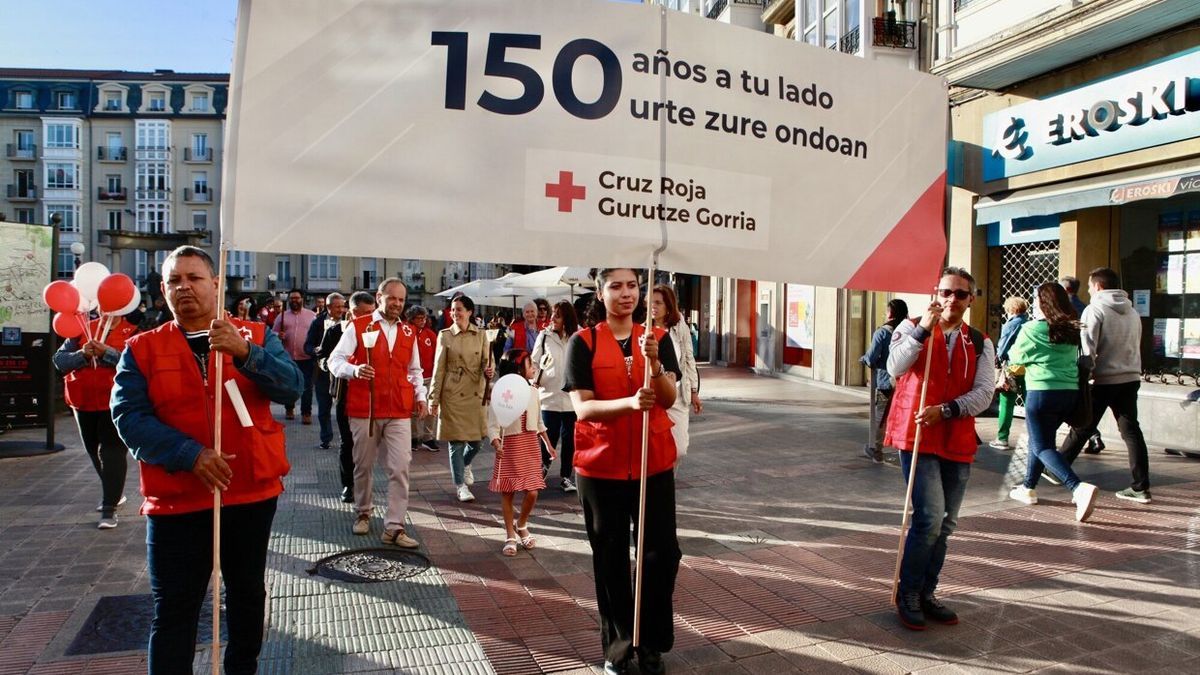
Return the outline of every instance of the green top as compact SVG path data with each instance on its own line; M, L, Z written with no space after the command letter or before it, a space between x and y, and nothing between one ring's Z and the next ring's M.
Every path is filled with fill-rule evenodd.
M1072 344L1051 343L1048 323L1044 320L1026 322L1022 327L1015 343L1009 353L1009 361L1011 365L1022 365L1026 366L1025 385L1028 390L1078 390L1078 367L1079 347Z

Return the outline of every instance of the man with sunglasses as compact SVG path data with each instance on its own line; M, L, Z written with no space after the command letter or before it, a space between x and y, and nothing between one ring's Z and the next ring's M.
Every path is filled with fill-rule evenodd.
M903 473L906 481L912 464L918 427L921 431L912 496L913 514L903 552L897 601L900 622L911 630L925 630L927 619L945 624L958 624L957 614L937 600L934 594L946 555L948 538L954 530L978 444L973 418L989 407L994 391L994 346L988 338L962 321L975 296L975 280L964 268L944 268L936 290L936 298L918 321L902 321L894 331L886 368L896 383L884 443L899 449ZM923 388L926 358L930 359L928 386ZM922 389L927 393L921 406Z

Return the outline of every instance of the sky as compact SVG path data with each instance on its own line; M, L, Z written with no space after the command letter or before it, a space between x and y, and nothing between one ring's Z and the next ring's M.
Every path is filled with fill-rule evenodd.
M4 36L0 43L0 67L143 70L170 69L179 72L206 72L229 73L231 64L238 1L231 0L0 0L0 26L4 26Z

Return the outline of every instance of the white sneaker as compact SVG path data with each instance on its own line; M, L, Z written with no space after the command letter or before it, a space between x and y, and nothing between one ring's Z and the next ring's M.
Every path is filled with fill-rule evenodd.
M457 489L457 497L460 502L471 502L475 500L475 497L466 485L460 485Z
M122 495L117 504L118 508L123 505L127 503L127 497L124 495ZM98 504L95 510L97 512L101 512L104 510L104 506L102 502Z
M469 464L464 467L464 481L465 485L469 486L474 484L475 482L472 469Z
M1097 494L1097 487L1092 484L1084 482L1079 484L1073 492L1073 497L1076 507L1076 520L1080 522L1085 522L1090 516L1094 508Z
M988 443L990 448L1001 450L1007 450L1011 448L1007 440L995 439Z
M1035 489L1031 489L1025 488L1023 484L1019 484L1012 487L1008 496L1012 499L1028 505L1034 505L1038 503L1038 500Z

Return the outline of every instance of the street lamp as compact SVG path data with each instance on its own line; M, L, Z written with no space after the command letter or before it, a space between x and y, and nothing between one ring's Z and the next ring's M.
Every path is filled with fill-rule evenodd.
M69 248L74 257L74 265L77 270L82 263L82 255L86 252L86 247L80 242L73 242Z
M272 272L267 275L269 286L268 290L274 291L277 279L278 279L277 274Z

